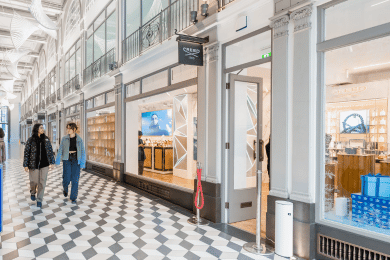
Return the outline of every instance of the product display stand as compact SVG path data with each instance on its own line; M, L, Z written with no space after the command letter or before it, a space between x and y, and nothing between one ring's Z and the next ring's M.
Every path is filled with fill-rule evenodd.
M274 253L274 252L267 248L265 244L266 243L261 243L261 203L262 181L262 171L258 169L257 176L257 202L256 223L256 242L251 242L244 244L243 248L247 251L254 254L259 255L270 255Z
M201 171L202 173L201 163L198 163L197 166L197 189L195 201L195 205L197 209L197 214L191 218L188 219L188 223L194 225L206 225L209 223L208 222L200 217L200 209L202 209L204 205L203 193L201 183ZM202 205L200 205L200 196L202 196Z

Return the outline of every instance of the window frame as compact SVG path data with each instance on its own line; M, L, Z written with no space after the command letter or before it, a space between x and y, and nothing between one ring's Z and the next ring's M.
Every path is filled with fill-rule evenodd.
M315 219L316 223L361 235L363 230L364 236L383 241L388 243L390 236L388 235L353 226L348 225L325 219L324 212L325 207L322 192L325 188L325 145L326 123L325 119L326 109L326 94L325 81L325 54L329 51L385 37L390 35L390 23L387 23L358 31L327 40L325 40L325 11L329 8L341 3L353 0L334 0L317 7L317 41L316 45L317 57L317 99L318 97L316 116L316 124L319 128L316 134L317 147L316 170L316 190L319 191L316 195L316 210Z
M75 78L78 74L77 73L77 52L80 51L81 53L81 40L80 38L75 41L75 42L69 49L66 53L65 55L64 72L64 84L65 84L70 81L74 77L70 78L70 61L73 56L75 56L75 65L74 63ZM80 62L80 73L81 75L82 67L82 62ZM68 76L69 78L66 82L67 71L68 72ZM73 50L74 47L74 52Z

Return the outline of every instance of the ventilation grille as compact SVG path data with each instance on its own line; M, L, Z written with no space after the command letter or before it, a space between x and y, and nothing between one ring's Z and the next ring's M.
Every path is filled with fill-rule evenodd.
M141 189L162 197L168 198L169 200L170 196L170 191L167 189L157 186L153 185L153 184L140 181L138 187Z
M352 244L339 240L319 234L318 235L318 245L317 250L319 255L325 256L331 259L344 260L344 259L353 260L390 260L390 255L386 255L375 251Z

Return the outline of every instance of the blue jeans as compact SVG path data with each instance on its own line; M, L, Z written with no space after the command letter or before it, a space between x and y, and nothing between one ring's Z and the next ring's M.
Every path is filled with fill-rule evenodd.
M70 198L72 201L77 199L78 193L78 187L80 175L80 165L78 165L78 161L76 160L63 160L63 185L64 191L68 193L68 187L70 183L71 182L72 182L72 186L71 191Z

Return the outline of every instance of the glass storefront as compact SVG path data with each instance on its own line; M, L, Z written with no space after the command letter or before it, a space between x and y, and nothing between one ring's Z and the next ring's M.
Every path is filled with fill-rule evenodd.
M72 122L76 124L78 128L76 132L77 134L81 135L81 125L80 108L80 104L76 104L65 109L65 129L65 134L67 134L66 130L66 126L67 124Z
M104 93L90 99L86 100L86 107L87 111L86 115L87 129L87 160L92 162L106 165L112 168L115 156L115 108L114 104L115 100L115 91L109 91L111 92Z
M390 148L388 136L389 132L390 108L389 104L390 88L390 36L381 36L371 40L359 41L354 44L344 45L325 52L324 79L325 97L326 103L324 107L325 147L325 161L321 183L321 213L324 219L330 221L390 236ZM370 1L345 1L326 10L326 25L334 29L333 33L326 31L328 38L332 38L372 27L389 21L388 16L384 15L384 9L390 2ZM348 22L353 28L345 28L339 26L340 19L354 17L369 5L364 14L370 11L369 19L358 19L360 23Z
M169 91L141 99L137 99L126 104L127 114L126 136L127 140L126 148L127 158L126 160L127 166L126 172L134 174L141 174L145 177L176 185L190 189L194 189L194 180L196 176L197 148L197 84L192 84L177 90ZM142 79L142 93L158 89L161 86L168 86L168 73L164 71L153 75L147 78ZM179 82L197 77L197 68L189 66L179 66L172 69L172 78ZM141 167L138 163L138 131L142 131L143 135L142 138L146 158L143 164L143 172ZM134 96L140 93L140 80L131 84L127 85L127 96Z
M88 139L87 144L88 148L87 153L87 160L113 166L113 162L115 157L115 106L106 108L87 113L87 130L88 132L87 137Z
M53 148L54 152L56 150L56 146L57 132L57 126L56 117L56 113L53 113L48 116L48 127L47 134L49 138L51 141Z

